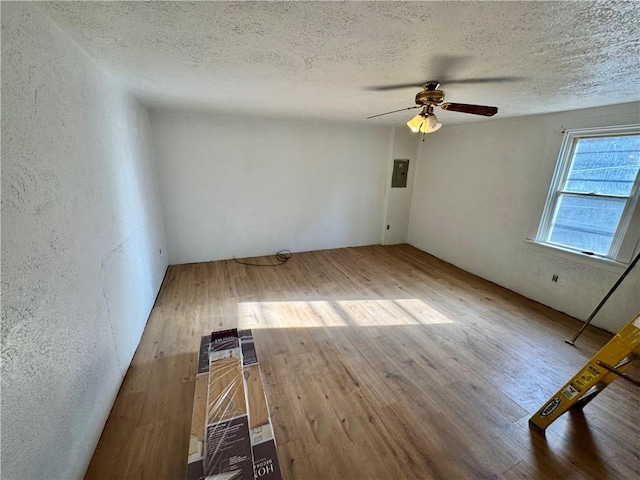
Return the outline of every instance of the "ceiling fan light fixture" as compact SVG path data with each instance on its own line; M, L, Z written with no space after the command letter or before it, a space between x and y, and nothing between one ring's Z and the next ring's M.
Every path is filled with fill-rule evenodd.
M438 120L435 114L426 112L422 112L417 115L407 122L407 126L410 128L413 133L431 133L436 131L441 128L442 124Z
M430 113L432 114L428 114L420 129L420 133L432 133L440 129L442 125L438 120L435 114Z
M418 133L425 122L425 118L422 113L417 115L407 122L407 126L410 128L413 133Z

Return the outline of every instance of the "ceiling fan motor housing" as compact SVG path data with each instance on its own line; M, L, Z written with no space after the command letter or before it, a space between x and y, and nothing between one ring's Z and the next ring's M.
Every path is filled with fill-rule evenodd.
M421 105L438 105L444 101L444 92L440 90L423 90L416 95L415 100L416 104Z

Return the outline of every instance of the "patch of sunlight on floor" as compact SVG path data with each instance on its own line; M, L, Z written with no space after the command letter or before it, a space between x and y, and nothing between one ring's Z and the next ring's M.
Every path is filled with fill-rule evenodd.
M422 324L449 324L454 323L454 321L429 305L418 299L399 299L394 300L397 304L409 313Z
M291 328L338 327L349 326L346 322L329 302L323 301L291 301L289 302L242 302L238 303L239 323L240 328Z
M349 318L356 326L384 326L430 324L449 324L454 322L419 299L383 299L379 300L336 301L347 313L348 311Z
M239 328L307 328L356 326L361 327L422 325L435 324L450 324L454 321L418 299L379 299L375 300L304 301L272 302L240 302L238 306Z

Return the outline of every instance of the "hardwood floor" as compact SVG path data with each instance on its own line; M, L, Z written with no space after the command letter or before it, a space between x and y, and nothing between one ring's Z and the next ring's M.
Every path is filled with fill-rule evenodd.
M611 337L589 326L574 348L564 343L582 323L451 266L408 245L349 248L295 254L289 262L277 268L248 267L229 261L172 266L169 270L142 339L120 391L85 478L92 479L185 478L199 337L217 329L252 326L277 441L280 461L286 479L555 479L640 479L640 395L629 382L616 381L585 408L583 414L564 415L543 434L528 429L528 418Z

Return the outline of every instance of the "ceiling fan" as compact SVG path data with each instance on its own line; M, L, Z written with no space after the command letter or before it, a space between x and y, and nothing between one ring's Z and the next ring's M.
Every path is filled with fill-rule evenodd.
M479 105L444 102L445 93L439 89L440 85L440 81L427 81L423 86L423 90L418 93L415 98L416 106L409 107L367 117L369 119L402 111L420 108L423 110L406 124L415 133L419 132L424 134L435 132L442 126L433 112L435 106L445 110L484 116L494 116L498 111L497 107ZM412 85L394 85L392 86L377 88L379 90L385 90L399 88L404 88Z

